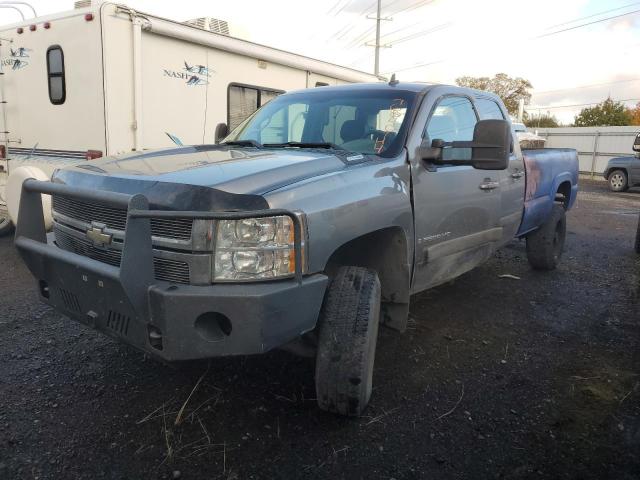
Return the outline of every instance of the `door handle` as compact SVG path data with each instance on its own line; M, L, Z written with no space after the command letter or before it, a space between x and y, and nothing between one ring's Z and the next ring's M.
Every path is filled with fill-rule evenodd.
M513 179L518 179L522 178L525 174L524 171L522 171L518 170L520 171L516 171L510 174Z
M495 181L484 181L483 183L479 185L480 190L489 191L498 188L500 186L499 182Z

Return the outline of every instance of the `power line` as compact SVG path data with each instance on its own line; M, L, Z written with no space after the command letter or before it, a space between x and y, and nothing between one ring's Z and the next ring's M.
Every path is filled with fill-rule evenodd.
M375 1L372 3L358 14L360 16L367 14L371 9L377 5L377 1Z
M404 26L395 30L391 32L386 33L382 35L382 38L387 37L404 30L410 29L418 25L420 25L424 23L425 22L420 21L408 26Z
M603 11L590 15L572 20L547 27L545 30L548 30L566 25L579 21L584 20L615 11L622 10L626 8L632 7L640 4L640 2L634 2L634 3L619 7Z
M453 22L447 22L449 23L442 24L420 32L415 33L399 39L391 41L389 44L394 45L415 39L447 28L451 26Z
M328 15L336 8L337 8L340 3L342 3L343 0L337 0L337 2L328 10L327 10L326 14Z
M372 27L367 28L364 32L359 35L351 40L347 45L347 48L352 48L356 46L365 40L367 36L375 31L375 26L370 26Z
M436 0L423 0L411 5L410 5L404 8L390 14L391 16L395 15L420 8L434 2Z
M611 85L616 84L640 81L640 78L635 78L633 79L629 79L617 81L607 82L603 83L586 85L569 88L560 89L543 91L539 92L533 92L533 96L538 96L544 94L556 93L558 92L575 90L595 87Z
M592 102L594 103L573 104L554 106L525 106L529 110L546 110L563 108L578 107L590 106L594 105L598 105L603 102ZM632 98L630 99L611 99L612 101L617 102L633 102L640 101L640 98Z
M351 2L351 0L347 0L342 7L341 7L334 13L333 14L334 18L336 16L344 10Z
M435 61L415 64L404 68L390 70L386 72L381 72L384 74L391 73L395 73L410 70L416 69L418 68L432 65L445 62L445 60L439 60Z
M640 12L640 9L622 14L601 19L572 27L552 32L545 34L540 35L534 38L541 38L554 35L565 32L588 26L606 21L607 21L625 16L635 14Z

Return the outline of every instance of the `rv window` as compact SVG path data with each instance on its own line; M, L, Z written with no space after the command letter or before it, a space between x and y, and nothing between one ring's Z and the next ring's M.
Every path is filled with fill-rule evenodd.
M47 58L47 70L49 97L51 102L56 105L64 103L66 96L66 91L64 65L64 57L63 52L60 46L51 46L47 51L46 60Z
M228 91L228 125L231 131L239 125L254 112L260 107L279 95L284 92L276 90L273 90L245 85L231 84Z
M274 98L281 94L281 92L270 91L266 90L261 90L260 93L260 103L259 107L264 105Z

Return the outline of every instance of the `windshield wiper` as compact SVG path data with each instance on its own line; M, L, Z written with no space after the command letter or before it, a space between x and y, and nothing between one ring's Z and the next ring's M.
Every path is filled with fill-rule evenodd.
M292 142L264 144L263 147L285 147L308 148L321 148L339 150L345 150L345 149L333 143L327 142L298 142L292 141Z
M243 146L250 147L261 148L264 146L258 142L254 140L236 140L234 141L223 142L219 144L221 145L236 146Z

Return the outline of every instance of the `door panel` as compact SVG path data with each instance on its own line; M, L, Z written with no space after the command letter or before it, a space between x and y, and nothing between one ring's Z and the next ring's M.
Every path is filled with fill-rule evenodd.
M518 230L522 220L525 185L524 166L523 159L516 136L513 132L513 149L507 169L499 172L501 197L499 215L499 224L503 229L503 238L499 241L502 245L512 240ZM478 97L474 100L481 120L492 119L503 120L507 118L505 113L496 101L488 97Z
M436 168L422 161L416 161L412 167L416 241L413 291L416 292L445 282L473 268L490 257L503 236L498 217L500 202L500 179L498 171L477 170L469 166L440 166ZM448 96L440 99L426 125L424 141L429 143L436 138L446 141L470 141L478 118L468 97ZM445 149L444 159L470 158L470 149Z

